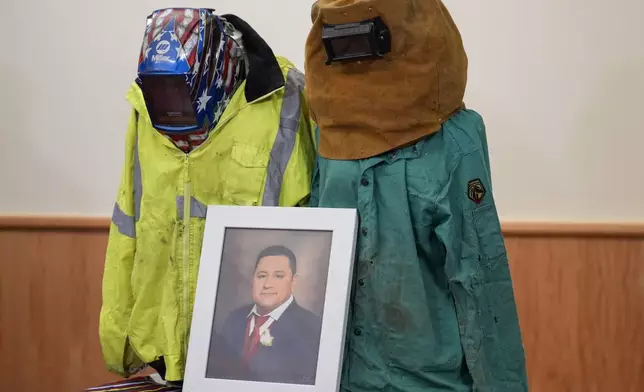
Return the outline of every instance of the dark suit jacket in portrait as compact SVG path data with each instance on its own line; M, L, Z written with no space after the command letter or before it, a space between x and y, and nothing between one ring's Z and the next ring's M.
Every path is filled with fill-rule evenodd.
M207 377L212 378L310 385L315 383L322 318L299 306L294 300L279 318L271 324L269 330L273 340L270 346L257 345L257 350L247 364L242 358L247 328L247 320L254 305L247 305L232 312L228 317L220 334L213 333L207 369Z

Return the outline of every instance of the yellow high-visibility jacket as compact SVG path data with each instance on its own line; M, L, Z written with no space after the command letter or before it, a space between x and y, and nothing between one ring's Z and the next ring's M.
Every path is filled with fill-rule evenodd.
M301 206L308 203L315 153L313 125L304 96L304 77L287 59L276 57L264 47L263 57L256 53L250 57L250 72L245 82L238 88L217 125L203 144L188 154L183 153L168 139L152 127L141 91L135 83L126 96L133 108L127 132L125 161L113 214L105 262L102 305L99 332L104 358L109 370L125 377L132 375L148 364L158 360L164 361L167 381L183 380L185 362L207 205Z

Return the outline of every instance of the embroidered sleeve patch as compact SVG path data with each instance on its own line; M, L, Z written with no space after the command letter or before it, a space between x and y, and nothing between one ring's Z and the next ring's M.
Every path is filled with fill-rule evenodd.
M468 182L468 198L476 204L480 204L485 196L486 190L482 183L480 179L474 179Z

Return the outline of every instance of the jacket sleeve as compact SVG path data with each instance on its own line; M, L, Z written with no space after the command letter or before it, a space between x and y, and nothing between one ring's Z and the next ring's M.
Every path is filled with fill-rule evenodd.
M313 129L314 122L311 118L304 91L304 75L295 69L291 69L288 73L285 90L284 107L282 111L281 127L291 128L294 133L294 139L293 148L284 171L279 198L279 206L307 206L309 202L311 183L315 162L315 156L316 152ZM291 120L287 115L289 107L293 108L297 107L297 110L292 110L294 116ZM269 175L275 175L269 169ZM275 160L275 155L270 158Z
M445 248L445 270L454 299L466 362L474 381L475 389L482 392L527 392L527 382L524 352L507 255L500 223L492 193L487 154L487 148L483 147L461 157L452 169L449 180L436 201L439 221L435 232Z
M126 377L137 372L143 365L129 347L127 335L127 328L133 303L133 297L130 282L130 278L136 250L136 231L135 227L138 213L139 204L136 200L140 193L140 168L138 164L137 131L138 114L133 111L128 126L126 141L125 162L122 170L120 182L111 220L105 261L102 291L102 307L100 312L99 337L104 359L109 370L114 373Z

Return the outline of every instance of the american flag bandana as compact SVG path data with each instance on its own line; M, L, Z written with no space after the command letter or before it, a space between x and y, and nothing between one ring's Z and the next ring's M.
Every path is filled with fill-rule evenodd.
M212 99L214 103L213 123L211 128L181 134L161 132L167 137L183 152L188 153L198 147L205 141L220 119L224 111L237 88L244 81L246 74L246 68L245 55L242 44L242 34L230 23L223 18L219 17L224 28L219 45L212 59L206 59L216 66L213 76L212 88L207 99Z
M167 385L156 382L150 377L138 377L129 379L86 389L84 392L181 392L183 387Z

